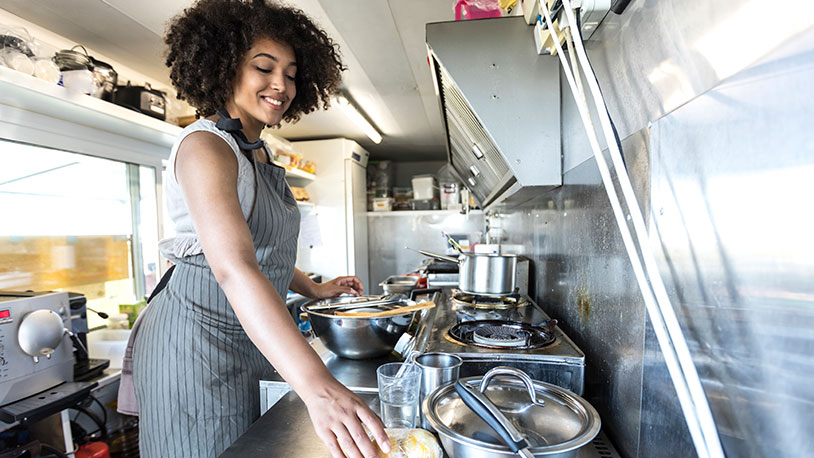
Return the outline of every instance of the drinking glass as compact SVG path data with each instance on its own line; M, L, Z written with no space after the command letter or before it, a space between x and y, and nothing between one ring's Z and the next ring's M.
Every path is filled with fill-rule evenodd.
M421 371L416 365L408 363L388 363L381 366L377 369L378 388L382 418L386 428L415 428L419 405L419 395L421 376Z

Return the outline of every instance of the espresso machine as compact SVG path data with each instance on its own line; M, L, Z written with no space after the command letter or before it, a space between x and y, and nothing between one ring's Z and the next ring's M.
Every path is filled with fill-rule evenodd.
M83 381L95 378L100 375L109 366L110 362L108 359L96 359L90 358L87 349L87 333L89 332L87 316L88 309L86 297L80 293L68 292L70 307L72 331L75 335L78 342L74 342L73 349L74 364L73 368L74 374L74 381ZM106 314L93 311L103 318L107 318Z

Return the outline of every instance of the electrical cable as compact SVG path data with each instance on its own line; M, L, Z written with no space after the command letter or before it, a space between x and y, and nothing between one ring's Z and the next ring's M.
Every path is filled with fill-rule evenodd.
M68 458L68 455L67 455L54 447L51 446L46 444L40 444L40 448L42 452L49 453L56 456L58 458Z
M78 405L70 408L85 414L97 427L97 430L87 434L87 436L92 436L93 434L100 433L100 437L104 440L107 436L107 430L105 425L99 417L93 412L83 406Z
M724 457L723 452L709 405L685 340L659 271L652 251L648 249L648 233L622 158L620 144L596 79L584 48L580 31L572 28L576 53L585 74L594 104L599 114L602 131L607 141L611 160L617 173L621 192L630 213L625 216L607 163L599 147L595 132L588 129L589 123L584 121L590 118L584 96L579 98L573 74L562 53L558 38L553 30L553 23L547 10L541 2L542 10L559 53L561 62L566 71L566 77L577 102L577 106L586 129L624 244L673 383L697 452L700 457ZM569 0L563 0L566 15L570 24L578 25ZM634 231L630 230L627 220L631 220ZM638 246L633 239L634 232Z
M103 422L106 426L107 425L108 415L107 417L107 412L103 404L96 397L89 393L88 397L99 406L102 412L103 418Z

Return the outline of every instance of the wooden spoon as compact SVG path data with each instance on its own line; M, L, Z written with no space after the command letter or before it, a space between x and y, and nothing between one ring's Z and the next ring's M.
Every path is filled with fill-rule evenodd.
M435 307L436 304L432 301L428 301L412 305L376 312L348 312L338 311L334 312L334 316L342 316L364 318L381 318L400 315Z

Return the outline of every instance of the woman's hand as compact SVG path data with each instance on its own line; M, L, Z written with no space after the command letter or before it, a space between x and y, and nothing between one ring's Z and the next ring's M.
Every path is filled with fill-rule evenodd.
M305 403L318 437L326 444L333 458L378 458L378 452L365 431L363 425L370 431L381 449L387 454L390 450L390 442L384 430L384 425L372 410L358 397L338 382L332 379L326 384L308 392L302 398Z
M341 276L343 277L338 277L328 282L315 284L313 299L322 299L336 297L342 294L360 295L363 291L363 286L361 280L355 276Z

